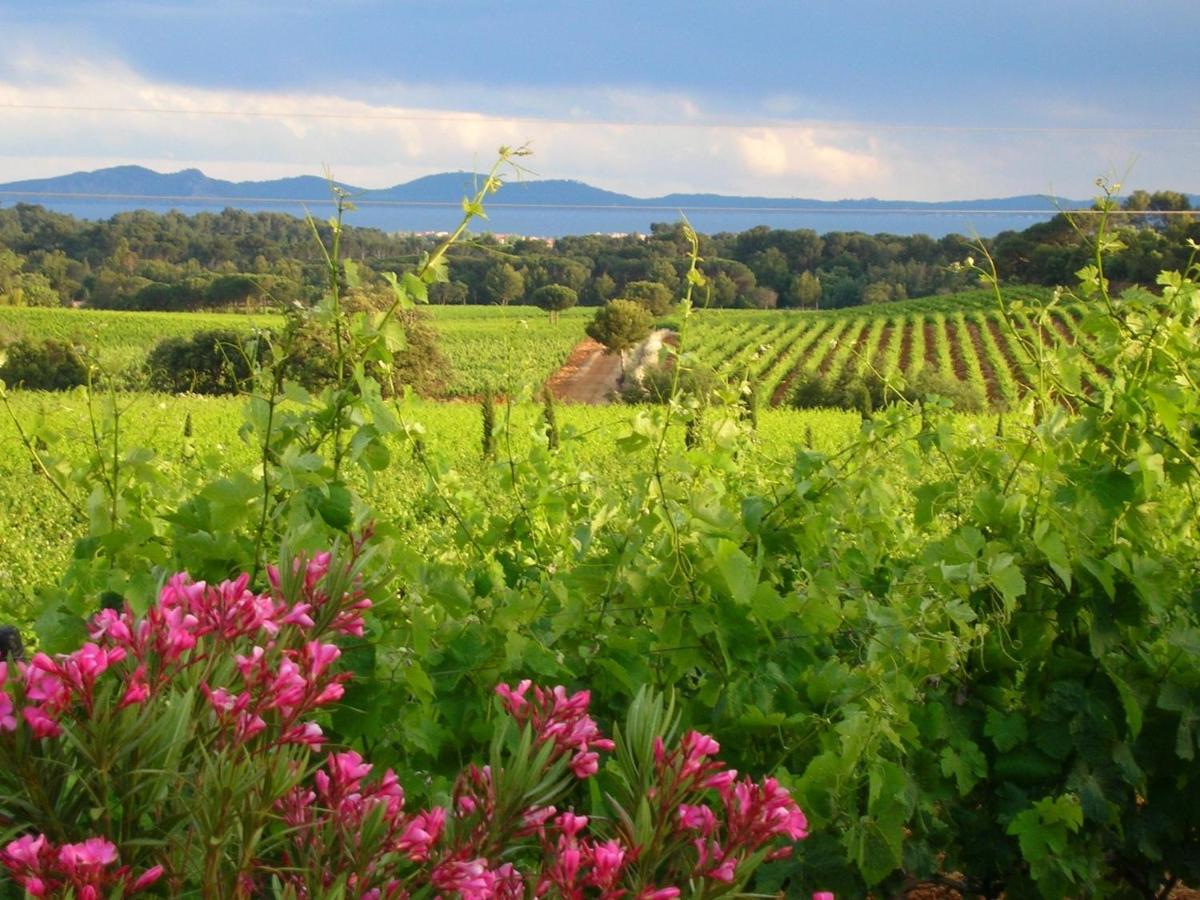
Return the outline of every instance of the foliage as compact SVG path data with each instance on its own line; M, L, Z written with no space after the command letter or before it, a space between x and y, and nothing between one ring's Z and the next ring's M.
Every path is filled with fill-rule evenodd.
M383 524L371 542L394 584L344 703L359 712L330 722L330 735L416 777L409 796L451 796L466 744L493 732L486 705L495 683L527 678L596 688L601 719L636 702L644 686L675 693L681 729L719 733L723 760L743 771L769 770L796 793L816 827L799 860L764 864L751 888L794 896L818 887L857 897L954 879L962 892L998 896L1151 896L1200 879L1195 720L1200 697L1197 542L1200 268L1162 273L1157 290L1112 294L1104 263L1119 239L1100 227L1076 291L1007 296L992 269L962 268L995 288L993 321L1028 383L1003 422L956 418L946 402L897 403L873 414L839 447L795 422L790 459L778 445L766 453L728 393L738 398L773 352L768 322L728 362L730 387L705 409L677 389L663 406L641 408L613 441L611 469L588 464L580 435L564 427L552 454L542 421L531 419L518 443L515 402L496 408L496 462L465 467L425 443L418 461L424 489L399 525ZM255 459L177 486L145 454L114 452L116 436L73 467L52 439L33 453L69 503L76 498L87 529L60 585L45 588L37 636L46 651L78 645L72 630L106 590L145 605L177 557L202 576L260 569L261 549L287 534L309 549L367 519L382 496L366 487L393 465L393 447L426 434L402 399L385 404L371 374L387 345L379 323L365 318L346 331L346 376L314 399L263 374L248 408L246 433ZM921 308L908 353L936 375L976 384L982 372L950 338L973 334L968 313L933 305ZM812 369L890 358L897 325L831 313L797 353L824 346ZM675 373L700 365L703 317L682 303ZM330 293L318 314L343 322L337 246L329 253ZM694 234L687 285L708 287ZM740 272L722 264L712 269L731 280Z
M70 344L51 339L37 343L21 340L0 349L0 381L18 389L55 391L68 390L88 383L89 364L78 348Z
M611 301L597 311L593 320L587 327L587 334L605 346L609 351L624 354L643 340L649 335L653 325L653 318L649 311L640 304L632 301L619 299Z
M530 299L533 304L549 312L552 321L557 322L559 313L575 306L578 301L578 296L575 290L563 285L551 284L540 287L533 292Z
M739 889L764 859L784 857L807 832L807 820L778 781L742 778L714 758L720 745L695 731L676 738L677 721L663 701L644 691L632 703L622 739L606 739L588 713L589 692L544 691L528 682L497 688L515 730L505 721L495 732L488 766L462 771L448 804L409 813L399 778L391 769L368 781L374 767L355 751L333 752L321 766L313 756L327 741L320 723L343 697L352 672L339 668L340 642L363 638L371 602L363 594L361 545L356 542L344 560L327 553L269 569L270 592L248 591L249 575L211 586L175 574L143 616L106 609L89 623L89 641L69 654L0 664L0 828L6 835L0 861L19 885L38 897L70 889L83 898L120 887L123 896L160 884L174 896L202 891L232 897L341 895L406 897L436 889L468 897L521 897L550 889L567 896L587 888L656 898L729 896ZM596 795L580 789L601 770L601 752L616 751Z
M172 393L225 394L238 394L251 378L260 343L265 337L249 338L230 330L199 331L189 338L171 337L162 341L149 353L146 364L150 374L149 384L154 389Z
M648 310L653 317L660 317L668 313L673 303L674 299L670 290L659 282L643 281L634 281L625 285L621 291L621 298L639 303Z

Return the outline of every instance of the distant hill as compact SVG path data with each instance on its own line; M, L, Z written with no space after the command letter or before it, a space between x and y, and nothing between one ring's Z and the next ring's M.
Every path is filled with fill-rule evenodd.
M598 188L576 180L511 181L488 203L490 231L547 236L596 232L647 232L651 222L673 221L683 212L701 232L740 231L761 223L772 227L940 235L955 232L987 236L1006 229L1022 229L1063 209L1086 208L1091 202L1034 195L954 201L886 201L872 198L825 201L811 199L678 193L652 198L640 198ZM248 210L282 210L296 212L330 203L329 183L319 176L236 182L211 178L195 168L164 174L139 166L120 166L87 172L0 184L0 203L32 202L85 218L106 218L118 212L146 208L161 212L174 208L190 212L231 206ZM367 189L338 182L361 205L352 222L391 231L445 230L456 224L447 206L457 207L462 197L474 189L478 176L467 171L430 175L384 189ZM1192 204L1200 207L1200 196L1191 195Z

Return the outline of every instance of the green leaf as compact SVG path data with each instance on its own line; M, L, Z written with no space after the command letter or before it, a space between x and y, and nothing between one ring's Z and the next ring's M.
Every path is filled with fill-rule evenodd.
M883 829L875 820L864 818L850 826L845 840L852 859L859 869L868 885L877 884L902 864L902 834L894 829Z
M999 554L990 561L989 568L989 577L993 586L1002 596L1006 609L1011 610L1015 608L1017 600L1026 593L1026 581L1019 567L1015 563L1011 554Z
M1002 753L1007 752L1025 741L1027 737L1027 730L1025 718L1018 712L1006 714L994 708L989 708L986 715L984 732Z
M755 595L758 584L757 566L737 545L730 541L722 539L717 541L713 553L713 559L725 585L734 601L743 605L750 604Z
M317 506L317 511L323 520L331 527L340 531L348 530L353 521L352 512L352 493L341 485L334 484L329 486L328 493L323 496Z

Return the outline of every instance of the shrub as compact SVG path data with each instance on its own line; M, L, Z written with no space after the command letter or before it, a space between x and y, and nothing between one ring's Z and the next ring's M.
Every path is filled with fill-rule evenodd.
M356 751L335 749L320 762L315 755L329 740L318 722L343 696L350 673L341 667L339 641L363 638L371 603L363 594L360 542L344 561L327 552L269 569L270 590L255 594L246 575L218 585L195 584L184 573L171 577L144 616L106 609L91 620L88 643L69 654L0 666L0 815L12 838L0 851L0 865L30 894L129 895L154 885L174 896L201 891L215 896L420 897L429 889L470 899L591 895L669 899L689 888L698 897L738 892L764 860L789 856L794 842L807 837L807 819L785 789L771 777L757 783L718 762L719 743L694 730L680 736L674 706L644 690L635 697L617 741L605 737L589 712L590 692L535 688L528 680L496 687L503 713L485 767L470 765L455 779L448 804L409 811L398 774L379 770ZM602 773L601 755L614 752Z
M924 369L913 381L905 393L911 399L924 401L936 396L949 401L954 409L961 412L982 412L985 405L982 393L971 389L970 385L955 378L951 378Z
M648 336L653 326L653 317L645 307L634 301L618 299L611 301L598 310L593 320L587 327L586 331L588 335L602 344L611 351L623 354Z
M10 386L33 390L62 391L86 384L88 380L88 366L79 349L69 343L48 339L40 343L20 340L6 348L3 352L0 367L0 379Z
M376 373L385 394L400 393L406 385L421 395L433 395L445 384L450 372L450 364L437 347L437 335L427 315L415 309L401 309L394 313L393 320L403 328L404 346L393 353L389 372L385 374ZM285 341L289 347L284 374L311 391L336 383L338 378L335 339L328 327L312 320L304 319L291 322Z
M670 401L673 385L678 395L695 398L705 404L718 389L724 386L722 379L709 367L688 368L679 372L677 382L672 369L661 366L647 367L640 383L628 385L620 394L625 403L646 403L663 404Z
M924 370L909 385L889 384L874 373L858 374L845 373L838 379L833 381L815 374L802 377L794 383L790 396L791 407L799 409L833 408L858 411L865 415L898 402L924 402L936 396L948 401L955 410L961 412L981 412L984 407L983 398L965 383Z
M231 330L208 330L198 332L190 337L175 337L162 340L148 355L147 364L152 389L174 393L189 393L218 395L237 393L252 375L253 361L257 352L257 339Z

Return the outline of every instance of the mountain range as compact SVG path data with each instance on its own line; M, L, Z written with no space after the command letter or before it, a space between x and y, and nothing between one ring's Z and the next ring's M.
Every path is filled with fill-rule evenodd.
M1064 200L1038 194L958 201L886 201L872 198L825 201L811 199L676 193L652 198L640 198L598 188L579 181L554 179L511 182L487 202L489 231L550 237L591 232L647 232L651 223L677 220L683 213L700 232L739 231L761 224L782 228L942 235L955 232L986 237L1002 230L1025 228L1062 210L1086 208L1091 201ZM235 182L211 178L195 168L167 174L132 165L0 184L0 203L34 203L84 218L103 218L132 209L199 211L235 207L250 211L269 210L295 212L330 204L330 181L314 176ZM333 184L350 194L357 208L349 223L398 231L439 231L453 227L462 197L473 190L478 176L466 171L430 175L384 189L367 189L339 182Z

